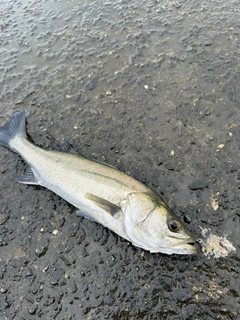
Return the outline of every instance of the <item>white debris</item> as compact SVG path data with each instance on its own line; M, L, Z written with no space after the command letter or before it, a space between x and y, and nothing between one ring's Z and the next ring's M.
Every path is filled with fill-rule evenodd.
M218 201L216 198L212 198L211 201L211 205L214 211L215 209L215 211L219 208Z
M213 256L213 258L225 257L226 256L230 253L232 252L236 252L236 248L225 238L227 237L218 237L217 235L211 234L211 229L208 229L204 228L206 229L201 229L202 233L202 235L205 239L207 237L206 241L205 241L201 239L197 241L202 245L202 251L204 255L209 257Z

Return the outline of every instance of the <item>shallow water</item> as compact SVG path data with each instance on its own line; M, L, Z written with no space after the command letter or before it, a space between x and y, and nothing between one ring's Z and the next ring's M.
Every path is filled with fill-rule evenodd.
M75 215L75 209L49 191L42 188L17 184L15 180L27 167L18 156L1 148L0 154L0 211L0 311L1 319L159 319L238 319L240 315L239 301L239 181L240 177L239 162L240 137L239 130L239 34L239 1L130 1L47 1L0 1L0 115L2 124L14 110L29 109L28 131L36 144L46 147L55 147L67 139L76 151L88 157L107 162L130 174L164 196L165 200L184 221L197 238L201 238L201 228L210 228L215 235L226 237L236 248L236 253L221 259L209 259L200 252L197 256L169 256L149 253L135 247L101 226Z

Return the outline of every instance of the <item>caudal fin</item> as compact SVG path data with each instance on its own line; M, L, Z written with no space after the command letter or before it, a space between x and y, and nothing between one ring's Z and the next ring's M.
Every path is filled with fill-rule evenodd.
M13 114L1 128L0 126L0 146L2 146L11 150L13 151L15 150L11 148L9 144L12 139L18 135L24 137L22 138L27 138L26 131L26 115L25 111L21 110Z

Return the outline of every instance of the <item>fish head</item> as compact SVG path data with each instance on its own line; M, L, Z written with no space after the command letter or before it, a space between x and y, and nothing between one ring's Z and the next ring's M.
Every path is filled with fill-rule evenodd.
M132 192L120 203L123 214L124 228L128 237L134 245L142 248L151 252L159 252L169 254L193 254L198 252L195 246L194 248L195 239L187 229L176 216L173 212L159 196L153 192L153 193Z

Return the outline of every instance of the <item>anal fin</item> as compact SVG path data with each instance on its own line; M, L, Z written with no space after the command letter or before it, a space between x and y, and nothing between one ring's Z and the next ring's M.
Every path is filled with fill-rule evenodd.
M17 179L17 180L19 183L26 184L35 185L39 185L38 181L31 168L30 168L24 173L25 174Z

